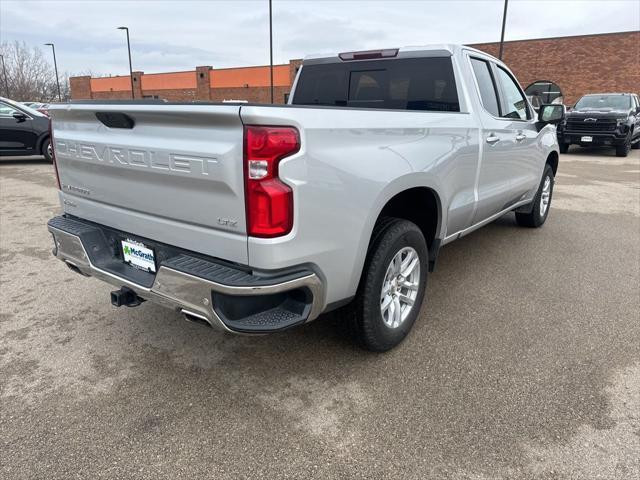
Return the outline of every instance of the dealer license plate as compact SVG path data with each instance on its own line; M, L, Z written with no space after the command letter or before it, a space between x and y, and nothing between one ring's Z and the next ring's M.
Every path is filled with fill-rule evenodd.
M145 246L142 243L129 240L121 240L124 262L142 270L155 273L156 272L155 257L153 250Z
M581 138L581 142L592 142L593 140L592 136L582 136Z

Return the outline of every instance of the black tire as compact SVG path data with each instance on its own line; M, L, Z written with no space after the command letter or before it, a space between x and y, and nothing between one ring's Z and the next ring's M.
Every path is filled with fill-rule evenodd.
M354 300L340 311L341 320L348 322L349 331L359 345L368 350L379 352L387 351L401 343L410 331L418 315L424 298L428 267L428 248L421 230L412 222L395 218L384 218L376 225L368 251L358 291ZM394 329L385 324L381 311L381 293L387 270L393 258L405 247L412 247L418 255L420 268L417 294L408 316Z
M541 181L537 192L532 202L532 207L530 212L516 212L516 222L521 226L532 228L537 228L543 225L545 222L550 210L553 192L554 182L554 175L553 170L549 164L546 164L543 173ZM550 184L550 188L547 207L543 215L540 206L543 193L543 188L547 178L549 178Z
M50 162L54 161L53 160L50 147L51 143L49 138L48 138L46 139L45 139L42 145L41 152L43 156L44 156L46 161Z
M621 145L616 146L616 156L619 157L627 157L631 148L631 140L630 140Z
M570 145L571 144L565 143L560 143L559 145L559 149L560 153L565 154L568 152Z
M640 138L638 138L635 143L634 142L631 146L631 149L640 149Z

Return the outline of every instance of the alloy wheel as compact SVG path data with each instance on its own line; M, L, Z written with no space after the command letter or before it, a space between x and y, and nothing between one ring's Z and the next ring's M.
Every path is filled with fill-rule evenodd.
M542 190L540 200L540 217L544 217L548 209L550 201L551 193L551 179L548 175L545 179Z
M382 287L380 298L380 309L383 321L386 326L393 329L398 328L407 318L414 306L420 283L420 260L417 251L411 247L404 247L395 254L387 268Z

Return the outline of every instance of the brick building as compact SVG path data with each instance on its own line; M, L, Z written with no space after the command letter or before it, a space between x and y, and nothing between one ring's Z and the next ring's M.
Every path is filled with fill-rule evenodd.
M564 104L572 105L585 93L614 92L629 92L640 93L640 31L611 33L504 42L503 60L515 74L523 89L537 81L547 81L555 83L560 89L564 97ZM499 42L471 45L496 57L499 51Z
M160 98L172 101L204 101L245 100L258 103L270 103L270 66L263 66L217 69L207 66L199 66L190 71L148 74L140 71L133 71L133 90L136 98ZM130 76L124 76L93 78L89 76L70 77L71 99L131 99L131 89ZM284 103L285 97L289 92L301 60L292 60L287 64L274 65L274 103Z
M527 93L536 92L536 86L553 85L558 92L551 97L562 95L566 104L573 104L581 95L591 92L618 91L640 91L640 31L513 41L504 42L503 60L514 72L524 89L530 86ZM209 66L200 66L191 71L148 74L141 72L132 72L135 98L161 98L173 101L203 101L246 100L250 102L266 103L270 101L270 79L268 66L216 69ZM130 76L94 78L87 76L70 77L71 99L126 99L131 97ZM291 60L288 64L274 65L274 101L280 104L285 102L301 60ZM495 56L498 56L499 42L470 45Z

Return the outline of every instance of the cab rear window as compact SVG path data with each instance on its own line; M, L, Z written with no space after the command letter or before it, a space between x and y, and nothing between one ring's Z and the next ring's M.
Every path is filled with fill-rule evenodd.
M302 68L292 103L298 105L313 105L367 108L460 112L454 74L450 57L426 58L361 61L312 65L307 65Z

